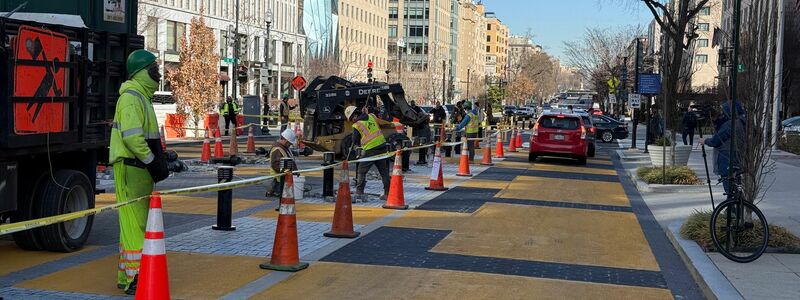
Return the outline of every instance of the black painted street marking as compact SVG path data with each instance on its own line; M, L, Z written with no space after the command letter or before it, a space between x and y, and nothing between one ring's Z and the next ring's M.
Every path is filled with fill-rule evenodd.
M492 167L488 169L473 177L473 179L485 180L510 181L514 180L517 176L522 175L525 169L510 168Z
M462 187L456 187L416 208L416 209L423 210L465 213L473 213L486 203L499 203L539 206L581 209L621 212L632 212L631 207L622 206L591 204L555 201L533 200L520 199L498 198L492 197L502 189Z

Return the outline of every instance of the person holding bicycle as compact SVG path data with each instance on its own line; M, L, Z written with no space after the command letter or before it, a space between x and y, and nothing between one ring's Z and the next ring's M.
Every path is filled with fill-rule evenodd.
M702 139L699 141L709 147L714 148L714 173L718 175L722 178L723 187L726 193L730 193L729 180L723 180L730 175L729 170L738 167L738 154L734 159L734 165L730 167L731 148L730 144L731 132L731 123L734 119L732 116L729 102L724 102L721 106L721 112L713 121L715 129L715 133L712 137ZM745 124L744 117L745 112L740 103L736 101L736 115L735 119L738 123L736 124L737 134L736 139L743 142Z

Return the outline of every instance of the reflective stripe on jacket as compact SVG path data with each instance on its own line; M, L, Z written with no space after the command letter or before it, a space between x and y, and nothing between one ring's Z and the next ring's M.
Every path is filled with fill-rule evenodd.
M237 103L236 102L232 102L230 103L233 108L233 112L229 111L229 105L227 102L223 104L221 109L220 110L220 114L225 115L236 113L240 112L239 111L239 107Z
M274 145L270 151L270 161L271 163L273 156L277 153L275 152L279 153L280 157L283 158L289 157L289 158L293 157L291 151L287 151L281 147L277 145ZM277 174L282 170L276 170L271 167L268 170L269 175L273 175ZM280 181L284 178L282 176L281 177L277 177L274 179Z
M148 140L155 141L160 145L160 134L156 117L153 107L149 99L140 92L132 88L122 93L117 102L115 114L112 126L109 156L109 162L112 163L120 161L126 158L139 160L146 164L152 162L155 157L154 153L148 145Z
M369 114L367 120L358 121L353 124L353 128L358 131L361 136L360 144L365 151L373 149L385 143L385 138L376 120L377 119L373 114Z
M469 121L466 126L466 133L470 134L473 133L478 133L479 131L479 125L480 123L477 115L471 111L467 113L469 117Z

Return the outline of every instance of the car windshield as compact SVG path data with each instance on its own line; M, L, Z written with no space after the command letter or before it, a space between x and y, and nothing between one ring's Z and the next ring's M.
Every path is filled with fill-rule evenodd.
M420 107L424 112L429 113L430 113L430 112L433 107L429 106L420 106Z
M557 129L574 130L579 128L579 123L578 118L572 117L550 116L543 116L539 121L539 125L544 128Z

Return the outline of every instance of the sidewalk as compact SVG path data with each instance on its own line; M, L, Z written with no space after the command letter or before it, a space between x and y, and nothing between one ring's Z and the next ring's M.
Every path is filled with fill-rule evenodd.
M800 299L800 254L766 254L756 261L748 264L740 264L729 261L717 253L703 253L694 242L682 240L677 231L689 215L697 210L711 210L711 204L707 185L703 188L687 190L683 189L678 193L665 193L641 192L643 198L663 229L674 238L673 242L684 257L685 262L693 264L695 269L695 280L719 298L729 298L737 295L745 299ZM796 200L796 179L800 174L800 157L786 152L778 151L772 154L775 165L774 173L768 175L765 182L769 187L764 199L758 205L765 215L770 224L783 226L796 235L800 235L800 204ZM631 139L618 141L626 156L634 158L630 160L621 160L624 168L630 173L635 171L640 166L650 165L650 160L647 154L643 154L644 136L644 128L640 127L637 136L637 145L639 149L630 149ZM706 177L702 153L699 147L692 151L688 165L705 184ZM708 158L714 200L717 204L724 200L722 185L716 185L718 176L713 173L713 149L706 149Z

